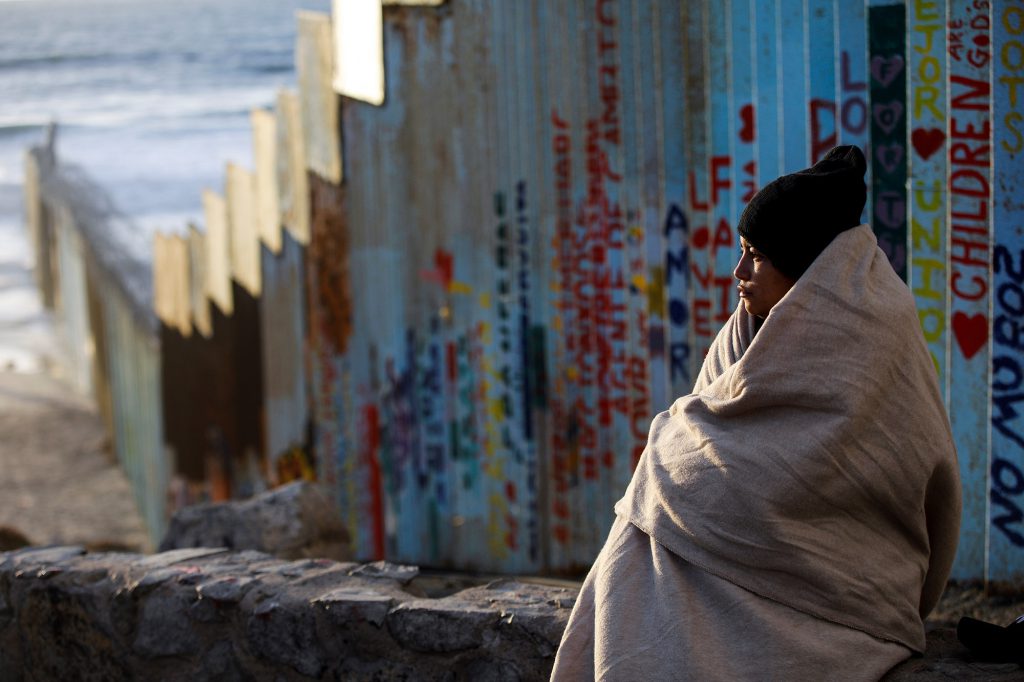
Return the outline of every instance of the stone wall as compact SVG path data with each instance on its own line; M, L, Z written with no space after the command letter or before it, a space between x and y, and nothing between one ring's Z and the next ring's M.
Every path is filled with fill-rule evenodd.
M217 549L179 549L152 555L85 552L81 547L51 547L0 553L0 680L14 682L45 680L275 680L546 680L577 592L574 587L501 580L461 589L459 582L421 574L415 567L383 563L357 564L320 559L282 560L260 552ZM1020 680L1024 671L1015 665L995 665L972 661L950 629L930 632L927 656L905 662L887 678L898 682L937 680Z
M0 680L36 680L293 680L318 679L375 680L463 679L480 680L547 680L561 634L575 599L575 589L502 580L440 596L415 567L386 564L355 564L316 559L285 561L258 552L211 549L176 550L150 556L131 554L89 554L74 546L0 553Z

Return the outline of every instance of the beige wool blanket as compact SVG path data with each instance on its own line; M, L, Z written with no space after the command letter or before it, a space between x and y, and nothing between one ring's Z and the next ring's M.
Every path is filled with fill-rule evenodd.
M947 579L956 548L961 507L958 467L948 422L910 291L893 271L867 224L841 233L771 311L758 332L741 304L713 343L694 390L652 421L647 447L623 499L616 506L616 513L688 563L750 592L808 614L923 652L925 642L922 618L934 607Z

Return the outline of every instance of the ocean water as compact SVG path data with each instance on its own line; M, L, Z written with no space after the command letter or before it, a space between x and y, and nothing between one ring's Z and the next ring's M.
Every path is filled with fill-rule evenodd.
M190 221L202 225L201 189L223 190L225 165L229 160L251 168L252 146L249 112L253 107L271 107L279 89L294 88L295 12L301 8L329 13L331 0L0 0L0 367L33 371L46 363L34 349L45 342L49 321L34 295L30 274L31 258L25 237L22 203L23 156L29 146L43 141L47 123L57 123L57 157L80 166L110 194L114 203L142 235L126 235L126 242L149 244L154 231L182 232Z

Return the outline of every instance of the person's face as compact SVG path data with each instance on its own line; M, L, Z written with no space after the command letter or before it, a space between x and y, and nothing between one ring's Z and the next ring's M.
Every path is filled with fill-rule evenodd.
M773 266L770 260L741 237L741 256L733 273L738 281L739 296L749 314L762 318L766 317L771 309L788 291L796 283Z

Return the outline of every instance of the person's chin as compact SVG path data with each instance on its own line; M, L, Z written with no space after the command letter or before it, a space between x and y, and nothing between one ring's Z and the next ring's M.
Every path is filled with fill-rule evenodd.
M759 308L750 298L743 298L743 302L746 312L750 315L763 319L767 314Z

